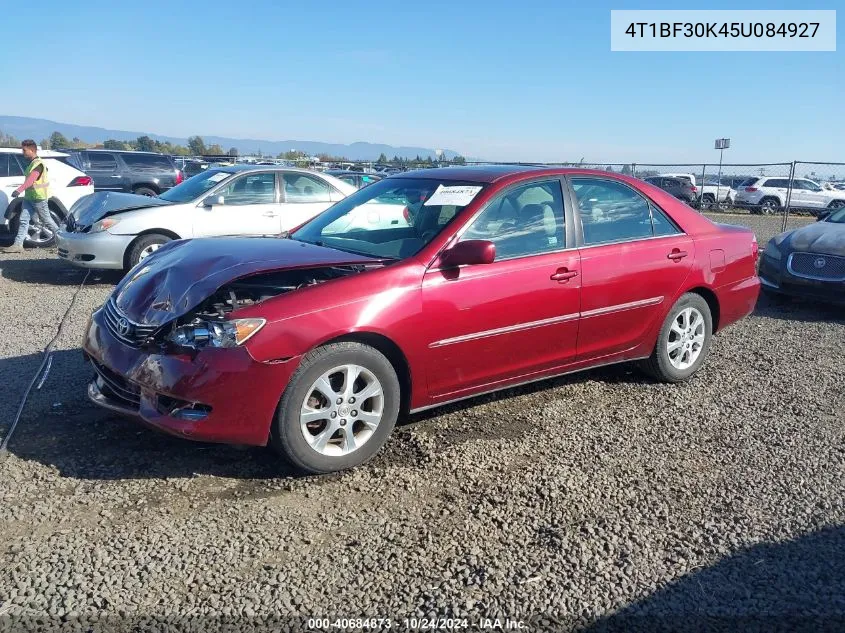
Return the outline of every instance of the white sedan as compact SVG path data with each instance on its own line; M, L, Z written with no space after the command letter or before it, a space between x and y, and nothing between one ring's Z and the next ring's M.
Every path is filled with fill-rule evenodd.
M289 168L238 165L227 167L210 168L155 198L122 193L99 192L81 200L71 211L66 230L58 234L58 256L73 264L85 268L128 270L164 244L174 239L221 236L272 236L297 227L356 191L354 187L328 175Z

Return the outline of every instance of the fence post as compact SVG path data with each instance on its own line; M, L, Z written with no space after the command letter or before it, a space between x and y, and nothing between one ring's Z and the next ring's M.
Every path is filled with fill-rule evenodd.
M699 211L704 211L704 201L703 196L704 186L706 171L706 163L702 165L702 173L701 180L699 184L700 189L699 198ZM717 203L716 208L719 208ZM718 204L718 199L716 201Z
M632 163L631 166L631 175L634 177L636 177L636 167L637 167L636 163Z
M789 183L783 217L781 231L786 231L788 220L791 201L791 197L793 189L794 178L796 166L796 161L792 161L790 170Z

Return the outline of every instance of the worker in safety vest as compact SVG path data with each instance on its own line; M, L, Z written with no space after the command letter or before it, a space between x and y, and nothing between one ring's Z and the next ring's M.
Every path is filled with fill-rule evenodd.
M2 249L3 253L18 253L23 252L23 244L28 235L31 219L35 219L40 226L41 230L50 230L54 235L60 230L50 215L48 206L49 192L49 183L47 166L37 155L37 145L32 139L22 141L22 154L29 163L24 173L25 182L11 193L14 199L24 192L24 199L19 218L19 225L16 237L12 246Z

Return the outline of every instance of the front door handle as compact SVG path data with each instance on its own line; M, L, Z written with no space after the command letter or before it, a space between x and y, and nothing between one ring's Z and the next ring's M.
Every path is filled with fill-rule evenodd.
M566 268L559 268L555 273L550 276L550 279L557 281L561 283L564 283L578 275L577 271L572 271Z
M676 248L675 247L666 257L676 262L688 256L688 254L686 251L682 251Z
M271 218L278 217L278 214L271 212L267 212L262 215L265 217Z

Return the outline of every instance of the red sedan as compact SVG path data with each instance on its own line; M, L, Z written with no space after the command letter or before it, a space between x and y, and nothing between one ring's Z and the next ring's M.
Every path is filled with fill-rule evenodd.
M715 224L658 188L636 179L598 171L502 166L426 170L389 177L346 198L290 235L266 238L221 238L175 241L163 247L124 277L106 304L92 315L83 347L97 374L87 390L92 401L180 437L205 441L272 446L304 472L322 473L354 467L372 457L386 441L400 413L414 412L499 389L611 363L634 361L658 380L676 382L690 378L705 361L713 334L752 312L759 293L756 238L747 228Z

